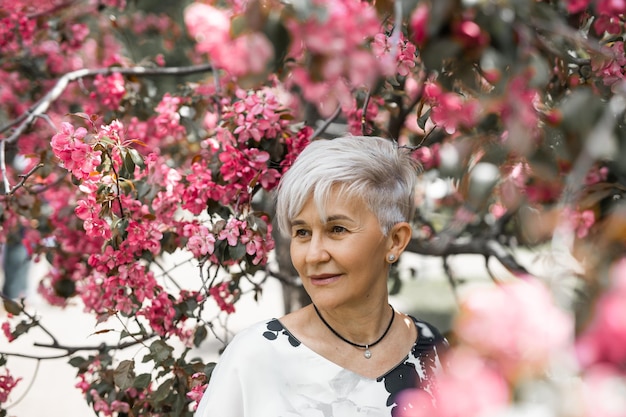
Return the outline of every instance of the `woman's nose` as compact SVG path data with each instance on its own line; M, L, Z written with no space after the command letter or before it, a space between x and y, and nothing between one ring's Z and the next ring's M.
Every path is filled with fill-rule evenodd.
M313 235L310 241L307 249L306 258L307 263L318 263L327 261L330 259L330 255L326 246L326 243L322 236L318 235Z

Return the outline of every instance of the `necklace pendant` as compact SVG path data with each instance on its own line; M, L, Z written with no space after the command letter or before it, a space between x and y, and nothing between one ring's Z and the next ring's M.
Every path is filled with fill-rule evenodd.
M370 349L369 351L369 347L366 346L365 353L364 351L364 356L366 359L370 359L372 355Z

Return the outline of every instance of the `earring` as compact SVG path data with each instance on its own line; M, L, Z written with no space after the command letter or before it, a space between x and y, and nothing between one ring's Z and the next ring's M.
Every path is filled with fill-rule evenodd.
M390 254L388 257L388 261L392 263L394 262L396 258L394 254Z

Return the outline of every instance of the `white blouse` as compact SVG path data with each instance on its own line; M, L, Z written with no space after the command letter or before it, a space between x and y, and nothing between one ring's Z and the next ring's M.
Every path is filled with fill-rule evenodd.
M417 387L431 394L434 388L433 372L440 367L439 350L447 347L447 343L434 326L413 318L418 331L416 342L403 361L385 374L375 379L367 378L345 369L316 353L300 342L276 319L258 323L238 333L225 350L213 372L208 387L199 404L195 417L290 417L295 416L318 417L351 417L368 416L387 417L396 415L398 405L393 398L403 389Z

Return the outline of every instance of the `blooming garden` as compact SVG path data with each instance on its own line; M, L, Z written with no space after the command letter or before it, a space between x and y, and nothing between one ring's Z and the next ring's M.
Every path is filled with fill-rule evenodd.
M0 4L0 241L19 233L31 259L49 266L37 285L38 294L59 309L74 301L101 323L122 322L118 343L91 350L60 347L77 374L76 387L98 416L191 416L214 365L186 355L219 335L220 317L235 314L244 287L261 296L264 283L275 278L291 289L299 284L281 256L285 246L272 229L272 191L299 152L312 141L335 133L384 136L410 149L422 168L414 237L408 250L421 255L440 257L445 266L450 255L473 254L503 265L515 278L503 279L492 272L493 285L462 293L449 335L452 346L440 384L440 407L415 409L411 416L507 416L626 417L626 167L626 56L624 52L626 1L618 0L290 0L216 0L173 2L109 0L17 0ZM12 389L25 382L11 374L11 356L3 347L42 325L26 300L4 298L0 355L0 415L11 415ZM519 248L546 252L555 264L549 276L532 276L515 257ZM196 268L195 276L180 276L161 261L168 254L179 254ZM141 344L146 356L119 360L115 352ZM447 268L452 292L460 283ZM139 363L148 364L151 372L139 372ZM173 344L186 346L180 354Z

